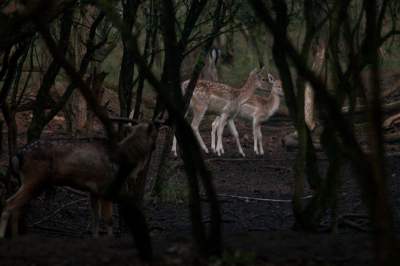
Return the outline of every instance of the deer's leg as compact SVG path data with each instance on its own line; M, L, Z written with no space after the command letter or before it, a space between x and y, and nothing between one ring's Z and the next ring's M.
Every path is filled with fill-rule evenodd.
M220 117L220 119L217 132L218 136L217 145L216 149L218 156L221 156L222 144L222 140L223 130L226 124L227 116L227 114L226 113L222 113Z
M113 219L112 212L112 203L113 202L102 199L100 199L101 205L101 207L107 230L107 235L112 236L113 234L112 229Z
M91 210L93 221L93 238L98 238L99 223L100 215L100 201L98 196L94 194L90 193L89 196L89 198L91 206Z
M259 122L258 124L258 140L260 148L260 154L263 155L264 153L263 147L262 136L261 127Z
M173 145L171 151L172 153L173 151L174 156L177 157L177 153L176 150L177 142L175 134L173 140Z
M245 157L245 155L241 147L238 133L235 127L234 123L233 118L229 119L228 118L227 123L229 128L231 132L234 136L236 140L239 151L242 156Z
M258 122L256 118L253 118L253 129L254 145L254 151L257 155L259 154L258 149L258 143L257 145L258 137Z
M4 238L5 233L10 216L12 217L12 222L11 224L12 228L12 232L14 236L18 235L18 219L20 208L29 203L33 198L35 194L33 189L27 189L27 186L23 184L19 190L17 191L15 195L11 197L7 200L5 205L1 216L0 227L0 238Z
M211 143L211 147L214 153L216 152L215 135L219 132L217 132L219 127L220 119L220 118L218 115L215 120L212 124L212 128L211 139L212 137ZM224 153L223 145L222 145L220 150L221 154L225 154ZM226 124L227 123L225 123L224 128Z
M217 130L219 123L220 118L218 115L212 124L211 141L211 148L214 154L216 152L215 145L215 136L217 132Z
M224 154L223 142L221 142L221 145L220 150L221 154ZM227 124L226 121L223 127L224 129ZM232 131L231 134L233 135Z
M200 109L195 109L194 117L191 125L192 129L194 132L202 148L207 155L209 152L205 144L200 135L199 131L199 127L201 120L202 120L207 109L207 107L203 107Z
M14 211L10 218L11 218L11 224L12 236L18 236L18 229L19 231L18 225L20 214L20 209Z

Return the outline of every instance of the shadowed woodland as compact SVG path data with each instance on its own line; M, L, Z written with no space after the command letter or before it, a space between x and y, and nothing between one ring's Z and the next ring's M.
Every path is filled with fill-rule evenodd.
M300 265L400 265L398 238L400 219L399 165L400 69L397 62L400 55L398 15L400 4L393 0L363 1L218 0L108 1L39 1L0 0L0 101L2 126L0 188L1 223L8 219L7 202L20 188L28 174L44 179L31 193L41 194L22 208L19 216L12 214L9 224L18 218L18 238L10 225L5 228L5 238L0 240L0 262L5 265L26 264L133 264L150 262L156 265L201 264ZM62 170L57 172L57 154L69 150L76 151L81 138L94 142L104 139L104 147L98 154L85 147L88 163L80 162L94 173L105 165L94 164L97 154L113 169L108 186L95 192L89 189L101 183L92 179L83 185L51 188L53 176L62 176ZM100 212L100 205L93 207L94 198L114 202L114 236L105 236L101 226L97 240L96 214ZM39 156L24 156L33 148L24 144L58 138L57 149L46 148ZM213 84L208 108L198 100L201 83L199 79L228 85L234 89ZM220 139L225 153L218 157L213 151L220 151L219 143L209 154L212 129ZM34 169L19 175L12 164L17 153L21 165L30 163ZM245 116L245 108L252 105L264 107L265 113ZM147 137L137 131L126 132L126 122L140 125L132 128L146 127ZM84 169L75 169L67 180L82 178ZM231 104L224 109L213 102L218 97ZM108 235L111 227L106 209L102 208ZM174 135L178 145L177 158L171 151ZM50 167L41 178L41 159ZM222 120L218 130L213 122L216 114ZM68 166L70 154L59 162ZM216 92L218 86L224 90L221 96ZM199 128L195 124L199 116L202 121ZM206 113L204 117L198 114L202 107ZM199 142L199 136L204 140L206 149ZM222 130L226 120L229 130Z

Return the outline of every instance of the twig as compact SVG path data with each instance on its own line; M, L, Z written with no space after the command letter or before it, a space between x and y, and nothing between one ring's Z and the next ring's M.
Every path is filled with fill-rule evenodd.
M361 218L370 219L370 216L363 214L362 214L346 213L340 216L342 217L339 218L346 218L344 217L351 218Z
M30 225L33 226L43 229L51 231L66 233L68 232L65 230L54 228L44 226L36 224L35 224Z
M62 216L63 220L65 221L66 220L65 217L63 210L62 212L63 207L61 201L59 201L60 209Z
M68 187L64 187L66 186L60 188L67 190L68 190L80 195L87 196L88 194L84 192Z
M350 209L351 213L356 213L359 208L362 204L362 201L359 201L359 202L353 205Z
M170 231L170 229L169 228L165 228L158 226L154 226L149 229L151 230L159 230L166 231Z
M223 212L223 214L226 214L224 213L229 214L237 218L241 218L241 217L230 212Z
M354 228L361 231L368 232L370 231L365 228L354 222L348 221L350 220L342 219L341 220L344 224Z
M44 202L42 198L38 197L40 198L38 198L41 202L52 214L53 215L55 215L55 212ZM56 215L58 218L62 218L60 216Z
M265 159L254 159L248 158L238 159L220 158L211 158L209 159L204 160L207 161L265 161ZM261 166L264 168L275 169L282 169L290 171L292 171L292 169L287 167L283 167L275 165L265 165Z
M151 220L160 213L164 211L165 210L161 210L155 213L155 214L148 218Z
M57 226L61 228L71 230L76 232L80 232L81 231L74 228L66 226L63 226L57 223L56 224Z
M224 223L234 223L237 221L226 219L221 219L221 222ZM212 219L205 219L204 218L203 223L211 223L212 221Z
M249 217L249 220L251 220L251 219L266 215L270 215L270 213L263 213L261 214L260 214Z
M243 199L247 202L251 200L258 201L278 202L292 202L292 200L284 200L272 199L256 198L240 196L231 195L223 194L217 194L217 196L228 197L234 198ZM305 199L313 197L311 196L313 195L309 196L301 198L301 199Z
M47 216L41 220L37 222L32 224L33 225L37 226L38 224L47 219L58 212L64 208L68 206L76 203L80 201L87 200L89 199L87 198L82 198L84 199L79 199L75 201L69 203L63 206L55 211L51 214Z
M265 228L249 228L248 231L271 231L269 229Z
M68 221L57 220L55 219L50 218L49 221L56 223L63 224L67 223Z
M89 229L91 222L89 222L86 228L86 231L83 232L88 232L89 230Z
M150 220L155 221L162 221L172 219L176 217L175 215L170 217L164 218L150 218Z

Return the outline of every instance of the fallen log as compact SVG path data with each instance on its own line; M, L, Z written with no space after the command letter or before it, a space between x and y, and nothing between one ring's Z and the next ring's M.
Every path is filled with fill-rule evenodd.
M388 118L383 122L382 127L383 129L387 129L391 127L392 125L399 124L400 122L400 114L396 114L398 115L394 115Z
M394 93L398 90L400 89L400 82L398 82L393 86L391 86L393 87L381 93L381 99L383 99L389 96Z
M382 109L384 113L388 113L398 111L400 111L400 101L398 101L391 103L382 105ZM364 112L364 111L366 107L365 105L357 105L355 109L356 114L357 113ZM342 109L342 113L348 113L349 111L349 107L343 107Z

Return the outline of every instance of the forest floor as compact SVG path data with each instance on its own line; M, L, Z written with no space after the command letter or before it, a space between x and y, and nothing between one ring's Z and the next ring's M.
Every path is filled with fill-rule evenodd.
M194 251L187 201L185 169L180 159L171 156L167 187L163 199L152 199L146 195L144 212L148 220L156 261L150 265L186 265L190 264L211 265L231 264L246 265L373 265L372 244L370 238L369 220L364 206L360 200L360 193L351 165L346 167L341 195L339 214L339 231L336 236L327 233L315 234L305 234L289 230L295 221L290 202L293 194L294 184L292 171L297 151L293 149L287 149L282 143L283 137L295 130L290 123L269 123L263 126L265 156L254 155L250 124L239 122L237 126L246 158L240 156L233 138L227 133L224 137L225 154L220 157L213 154L204 155L205 161L212 172L214 186L219 199L223 222L222 227L223 232L224 252L221 258L200 259ZM87 193L66 188L57 188L57 194L53 200L45 199L44 195L34 200L31 205L29 234L11 239L0 240L0 265L95 265L99 264L112 265L136 265L140 263L131 237L126 235L114 237L105 237L105 228L102 228L101 237L97 240L91 239L92 221ZM388 152L387 163L390 199L396 221L396 230L400 233L400 167L398 155L400 145L391 145L386 147ZM164 139L165 130L161 130L157 142L157 148L153 154L146 190L150 190ZM57 118L45 130L43 138L60 138L64 132L62 116ZM322 152L318 152L318 161L321 174L325 175L328 165L326 155ZM202 137L210 147L210 127L205 126L201 131ZM313 193L304 179L304 205ZM28 119L29 112L18 114L20 129ZM322 219L321 231L326 231L329 227L329 214ZM114 205L114 231L118 236L118 214ZM204 221L209 220L207 202L203 201ZM23 143L26 132L21 131L19 142ZM104 132L100 129L97 136L104 136ZM6 164L5 153L2 164Z
M214 154L203 155L212 174L214 187L219 199L222 217L223 245L223 255L218 258L201 259L195 252L188 209L185 169L180 159L170 156L170 168L167 176L168 184L162 199L148 196L154 178L165 136L165 129L160 131L148 176L144 209L151 235L155 260L150 265L295 265L374 265L370 232L370 222L365 207L362 203L356 179L351 165L346 166L339 208L338 235L329 234L330 215L326 214L322 221L320 234L307 234L290 230L295 221L290 201L294 190L293 171L297 150L285 148L283 138L295 130L290 122L269 122L262 127L265 156L254 155L251 124L238 121L237 127L246 157L239 155L233 138L227 132L224 136L225 154L219 157ZM29 235L0 240L0 265L140 265L132 238L128 235L120 235L118 231L118 212L114 205L114 231L118 237L107 237L103 226L98 240L91 239L92 221L87 193L67 188L58 188L54 199L46 199L43 195L31 202ZM396 232L400 234L400 144L386 145L387 157L388 191L395 219ZM61 114L49 124L43 134L43 138L66 138L64 120ZM22 146L26 141L26 132L30 119L30 112L20 112L17 117L19 133L18 145ZM207 146L210 147L211 118L202 123L201 134ZM322 175L326 174L328 162L325 152L317 152L319 168ZM304 179L304 204L314 194ZM6 167L8 158L5 138L3 138L3 151L1 165ZM209 220L207 200L202 203L205 223ZM360 142L364 148L369 148L364 132L359 132ZM104 130L97 126L96 137L105 136Z

